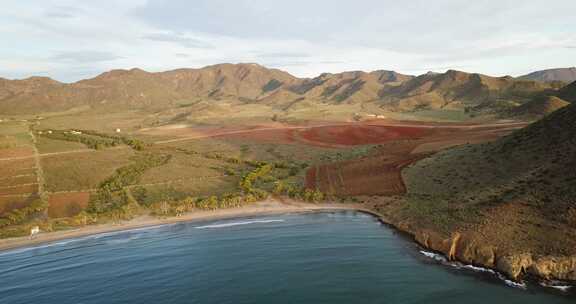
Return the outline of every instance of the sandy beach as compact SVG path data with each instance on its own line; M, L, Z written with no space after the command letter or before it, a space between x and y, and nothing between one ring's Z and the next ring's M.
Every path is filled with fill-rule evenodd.
M276 200L266 200L249 206L238 208L224 209L209 211L198 211L185 214L179 217L160 218L149 216L138 217L129 221L118 223L85 226L77 229L43 233L38 234L35 238L23 237L3 239L0 240L0 251L24 247L30 247L41 244L99 234L154 226L168 224L201 220L213 220L252 216L300 212L312 212L326 210L361 210L360 206L340 204L311 204L299 202L283 202Z

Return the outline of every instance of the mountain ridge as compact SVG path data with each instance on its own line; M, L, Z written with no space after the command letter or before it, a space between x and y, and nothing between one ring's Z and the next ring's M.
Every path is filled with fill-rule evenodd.
M559 68L549 69L537 71L524 75L518 77L519 79L532 80L546 82L560 81L568 83L576 81L576 67L570 67L568 68Z
M533 95L549 90L555 91L560 88L557 84L515 79L511 77L496 77L453 70L442 73L413 76L386 70L378 70L370 72L352 71L337 73L325 73L313 78L299 78L279 69L270 69L254 63L228 64L224 63L195 69L184 68L161 72L148 72L139 68L110 70L92 78L70 83L63 83L44 77L33 77L21 80L0 79L0 111L7 114L25 114L67 110L80 106L160 110L201 100L233 100L241 102L264 103L283 107L304 100L313 103L342 104L373 103L386 110L397 111L412 111L424 109L457 109L485 107L497 108L497 103L503 100L515 106L529 100Z

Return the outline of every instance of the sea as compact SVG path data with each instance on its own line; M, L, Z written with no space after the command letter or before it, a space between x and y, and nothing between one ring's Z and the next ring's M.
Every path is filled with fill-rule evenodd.
M421 249L408 238L378 221L371 215L353 211L323 212L260 216L201 222L180 223L91 236L0 252L0 303L5 304L194 303L378 303L395 304L424 303L431 304L472 303L509 304L576 303L571 286L558 282L512 282L494 271L446 261L443 256Z

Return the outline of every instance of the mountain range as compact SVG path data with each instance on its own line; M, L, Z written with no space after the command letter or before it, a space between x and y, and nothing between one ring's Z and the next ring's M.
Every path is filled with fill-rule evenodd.
M560 81L568 83L576 81L576 67L572 67L568 68L560 68L543 70L530 73L519 77L520 79L540 81L547 82Z
M63 111L82 106L97 108L159 110L209 100L229 100L246 103L260 103L285 109L303 101L315 103L336 104L373 103L388 111L415 111L425 109L451 109L490 112L521 105L542 94L553 94L565 84L558 82L545 82L504 77L497 77L451 70L444 73L429 73L418 76L405 75L392 71L326 73L314 78L299 78L281 70L271 69L255 64L220 64L197 69L179 69L165 72L151 73L137 68L128 70L112 70L93 78L67 84L44 77L33 77L21 80L0 79L0 112L7 114L30 114L59 111Z

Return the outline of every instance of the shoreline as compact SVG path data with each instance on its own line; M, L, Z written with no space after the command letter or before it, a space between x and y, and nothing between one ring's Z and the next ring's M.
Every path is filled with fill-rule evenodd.
M143 216L135 218L131 220L118 223L111 223L86 226L75 229L40 233L35 238L23 237L0 239L0 253L16 249L31 247L64 240L73 239L106 233L126 231L136 229L187 222L211 220L218 220L267 215L274 215L286 213L300 213L324 211L350 210L355 211L369 213L379 218L381 217L356 205L336 204L315 204L296 202L292 202L288 203L275 200L266 200L249 206L237 208L190 212L178 217L161 218L149 216Z
M191 212L179 217L160 218L149 216L143 216L119 223L111 223L85 226L75 229L41 233L35 238L23 237L0 239L0 254L19 249L34 248L39 246L66 240L72 240L102 234L118 232L126 232L132 230L182 223L222 220L256 216L277 215L295 213L306 213L340 211L354 211L372 216L381 223L418 246L420 253L432 259L437 259L429 256L424 252L442 257L445 261L439 264L444 267L453 266L449 263L461 263L462 267L481 268L492 273L509 286L526 290L526 282L537 284L546 289L559 289L554 284L546 285L552 281L540 277L512 278L497 267L490 267L462 261L458 259L452 260L447 257L445 253L420 242L413 232L402 228L395 224L383 215L358 204L346 204L330 203L316 204L293 201L288 202L270 199L244 207ZM568 281L557 281L563 286L561 292L565 294L570 288L576 286L576 282Z
M509 287L527 290L527 281L546 290L554 289L564 295L571 294L570 289L576 286L576 282L568 281L557 281L558 287L553 284L554 280L548 280L540 277L512 278L497 267L491 267L469 263L457 259L451 260L442 252L419 241L413 232L402 228L395 224L383 215L358 204L346 204L330 203L316 204L293 201L287 202L274 199L265 200L252 205L238 208L198 211L187 213L179 217L160 218L149 216L141 216L128 221L86 226L75 229L41 233L35 238L23 237L4 239L0 239L0 254L9 253L13 250L22 249L31 249L60 241L78 239L103 234L118 232L127 232L133 230L183 223L237 219L255 216L278 215L285 214L339 211L353 211L373 216L379 222L418 246L418 251L426 257L439 261L438 257L442 258L444 262L438 262L441 267L454 267L453 263L460 263L461 268L466 268L470 269L481 268L483 272L490 272Z

